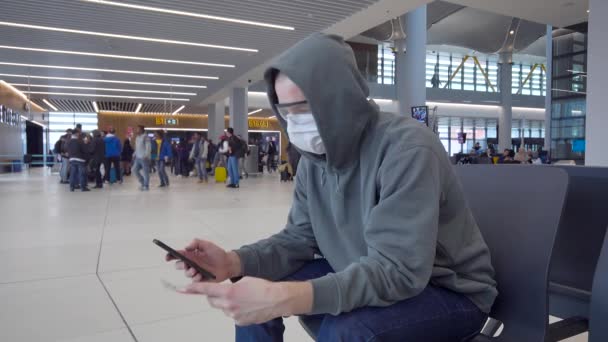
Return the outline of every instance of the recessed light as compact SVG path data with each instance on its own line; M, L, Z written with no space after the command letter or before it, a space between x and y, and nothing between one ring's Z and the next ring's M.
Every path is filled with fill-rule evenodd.
M136 108L135 113L139 113L142 107L142 103L138 103L137 107Z
M251 52L258 53L257 49L235 47L220 45L191 42L156 38L152 38L140 36L124 35L90 31L78 30L45 26L24 24L0 21L0 25L4 26L24 28L60 32L87 35L98 36L121 39L135 40L152 42L170 44L192 46L240 51Z
M117 92L147 93L158 94L173 95L196 96L196 93L175 92L157 91L145 90L125 89L109 88L87 87L68 86L50 85L28 84L20 84L12 83L13 86L27 87L38 88L54 88L61 89L84 90L106 91Z
M58 111L58 109L48 101L45 99L41 100L46 104L52 109L55 111Z
M248 116L254 114L261 112L263 109L259 109L255 110L251 112L248 113Z
M80 0L82 1L106 5L137 9L148 11L164 13L185 16L228 22L242 24L264 27L287 30L294 30L294 27L272 24L261 22L237 19L218 16L174 10L148 6L122 3L113 1L99 0Z
M185 107L185 105L180 106L177 110L176 110L171 114L174 115L178 113L184 109Z
M60 77L38 76L27 75L19 74L4 74L0 73L0 76L21 78L40 79L56 80L73 81L83 82L106 83L123 84L142 85L157 86L172 87L195 88L199 88L203 89L208 87L207 86L191 85L182 84L160 83L145 82L127 81L116 80L94 79L78 78Z
M590 13L590 10L589 9L585 12Z
M120 73L125 74L148 75L155 76L178 77L190 78L205 79L212 79L216 80L220 77L210 76L204 76L192 75L178 74L160 73L154 72L134 71L126 70L110 69L90 68L78 67L60 66L48 65L28 64L20 63L4 62L0 62L0 65L20 66L27 67L39 68L60 69L70 70L93 71L97 72Z
M179 101L189 101L189 99L183 98L168 98L154 97L132 96L119 95L95 94L72 93L52 92L25 91L23 93L30 94L41 94L45 95L68 96L90 97L95 98L95 97L112 98L138 99L156 100Z
M510 30L509 34L512 35L516 32L514 30Z
M94 100L92 103L92 104L94 108L95 112L99 112L99 109L97 104Z
M60 54L65 54L96 57L108 58L123 59L156 62L180 64L184 64L214 67L235 68L235 65L227 64L222 64L202 62L163 59L143 57L120 55L85 52L50 49L35 48L0 45L0 49L6 49L26 51L41 52Z

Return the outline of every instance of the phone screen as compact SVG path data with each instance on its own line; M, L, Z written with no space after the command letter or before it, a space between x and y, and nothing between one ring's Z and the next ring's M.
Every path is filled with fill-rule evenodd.
M154 238L153 243L154 243L166 251L171 256L182 261L189 267L193 268L205 279L214 279L216 278L213 274L201 267L197 264L161 241Z

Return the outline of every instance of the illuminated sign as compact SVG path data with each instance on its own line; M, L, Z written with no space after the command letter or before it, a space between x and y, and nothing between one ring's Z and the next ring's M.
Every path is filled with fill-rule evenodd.
M249 128L269 128L270 126L269 120L267 119L263 119L251 118L249 119L248 120L248 124Z
M175 126L178 125L178 119L173 118L169 118L165 119L164 117L156 117L155 120L155 124L160 126L165 125Z

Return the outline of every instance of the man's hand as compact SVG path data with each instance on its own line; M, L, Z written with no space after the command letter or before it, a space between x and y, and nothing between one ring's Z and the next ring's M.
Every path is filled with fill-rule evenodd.
M215 282L221 282L227 279L240 276L241 274L241 264L239 256L234 252L228 252L211 242L199 239L195 239L183 250L177 251L210 272L216 277ZM199 282L203 280L202 276L194 269L188 267L181 261L176 261L176 269L184 270L187 277L192 278L192 282ZM171 256L167 255L166 261L175 260Z
M246 277L235 283L224 283L220 284L208 283L193 283L180 292L188 294L199 294L207 296L207 300L212 307L222 310L225 314L233 319L238 326L263 323L278 317L309 313L312 309L313 291L312 284L308 282L282 282L274 283L258 278Z

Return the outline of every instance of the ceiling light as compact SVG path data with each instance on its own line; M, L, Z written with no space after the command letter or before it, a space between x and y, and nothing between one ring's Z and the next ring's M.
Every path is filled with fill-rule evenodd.
M590 10L589 9L585 12L590 13Z
M180 106L177 110L176 110L171 114L174 115L175 115L185 108L185 105Z
M99 72L118 73L127 74L148 75L155 76L178 77L190 78L205 79L212 79L216 80L220 78L213 76L202 76L194 75L174 74L151 72L111 69L88 68L80 67L59 66L49 65L28 64L20 63L4 62L0 62L0 65L21 66L26 67L41 68L60 69L71 70L92 71Z
M45 99L41 100L46 104L52 109L55 111L58 111L58 109L48 101Z
M72 93L50 92L25 91L24 93L31 94L57 95L58 96L74 96L89 97L96 98L94 97L113 98L138 99L157 100L189 101L189 99L183 98L168 98L154 97L132 96L117 95L97 94L92 94Z
M508 33L511 35L512 35L516 32L513 30L512 30Z
M85 87L69 86L48 85L28 84L19 84L13 83L14 86L28 87L39 88L52 88L63 89L84 90L107 91L120 92L147 93L173 95L196 96L196 93L176 92L157 91L147 90L122 89L112 88Z
M174 40L155 38L151 38L140 36L136 36L116 34L98 32L79 30L60 28L46 26L23 24L11 22L4 22L0 21L0 25L5 26L41 30L70 33L105 37L123 39L144 41L170 44L203 47L220 49L233 50L258 53L258 49L243 48L219 45L198 43L192 42Z
M126 84L141 85L160 86L173 87L196 88L208 88L206 86L179 84L161 83L143 82L127 81L115 80L93 79L80 78L58 77L40 76L36 76L17 74L4 74L0 73L0 76L24 78L39 79L59 80L72 81L86 82L105 83Z
M0 80L0 85L2 85L10 89L11 90L25 101L31 105L36 107L41 111L45 111L45 109L34 103L22 92L21 91L10 84L2 80Z
M276 118L276 115L272 115L274 116L270 116L269 119Z
M97 104L94 100L92 103L92 104L94 108L95 113L96 112L99 112L99 109Z
M95 3L99 4L115 6L157 12L177 15L194 17L198 18L222 21L235 23L249 25L279 29L288 30L294 30L294 27L278 25L260 22L236 19L218 16L174 10L166 9L155 7L121 3L120 2L101 0L82 0L82 1Z
M62 50L35 48L0 45L0 49L5 49L40 52L86 56L109 58L121 59L136 60L156 62L180 64L185 64L194 65L215 67L234 68L236 65L199 62L178 60L174 60L153 58L132 56L108 54L85 52Z
M135 113L139 113L142 107L142 103L138 103L137 107L136 108Z
M255 110L251 112L248 113L248 115L250 115L261 112L263 109L259 109Z

